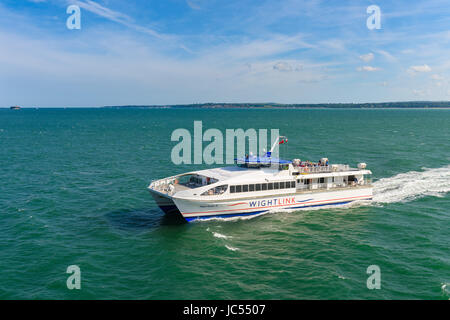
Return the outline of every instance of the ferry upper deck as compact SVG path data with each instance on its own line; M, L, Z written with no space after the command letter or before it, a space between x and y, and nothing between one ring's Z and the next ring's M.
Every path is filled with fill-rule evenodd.
M270 162L265 157L246 157L242 159L236 159L237 166L201 170L170 177L152 182L149 187L150 190L169 197L194 198L201 200L228 198L241 198L272 195L271 194L281 195L297 193L318 192L333 189L371 187L370 177L371 171L365 169L366 165L360 162L357 168L352 168L348 165L340 164L329 165L327 158L322 158L318 163L296 159L292 161L270 158Z

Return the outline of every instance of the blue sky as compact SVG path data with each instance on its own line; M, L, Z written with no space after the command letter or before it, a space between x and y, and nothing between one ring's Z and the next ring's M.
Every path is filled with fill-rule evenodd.
M416 100L450 100L450 2L446 0L402 1L330 1L164 0L128 1L118 0L1 0L0 8L0 106L6 107L12 105L51 107L139 104L172 104L214 102L264 102L297 103L405 101ZM72 3L81 8L81 30L70 30L66 28L67 8ZM368 30L365 22L370 15L365 11L372 4L381 8L381 29Z

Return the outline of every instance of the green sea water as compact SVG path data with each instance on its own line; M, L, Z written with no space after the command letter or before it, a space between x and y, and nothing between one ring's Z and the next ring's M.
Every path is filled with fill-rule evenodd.
M18 111L0 110L0 299L450 299L450 110L272 110L79 109L23 109ZM204 128L278 129L289 138L288 145L281 150L282 157L316 160L327 156L333 164L366 162L373 175L375 194L373 204L268 214L254 218L230 221L214 220L187 224L164 216L145 189L151 180L204 167L207 165L173 165L169 158L175 142L170 141L172 130L184 127L192 132L194 120L202 120ZM68 290L66 268L75 264L81 269L81 290ZM381 272L381 289L367 289L367 270L369 265L378 265Z

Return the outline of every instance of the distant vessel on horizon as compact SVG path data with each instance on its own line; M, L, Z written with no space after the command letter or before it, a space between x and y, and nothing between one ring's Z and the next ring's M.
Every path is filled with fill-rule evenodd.
M356 169L344 164L329 164L328 159L323 157L318 163L296 159L289 161L271 157L277 142L281 144L288 140L284 137L279 137L272 147L271 151L259 157L251 155L241 159L235 159L237 166L194 171L158 180L152 181L148 188L157 204L164 212L181 214L187 221L201 219L256 215L270 211L279 211L285 209L301 209L313 207L345 204L350 202L372 199L371 171L366 169L366 163L359 163Z
M17 105L15 106L11 106L10 109L13 110L20 110L21 108L21 107Z

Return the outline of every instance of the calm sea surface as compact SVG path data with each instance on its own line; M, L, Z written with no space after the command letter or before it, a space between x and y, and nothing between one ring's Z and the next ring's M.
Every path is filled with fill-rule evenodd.
M96 109L23 109L18 111L0 110L0 299L450 299L450 110L244 110ZM169 159L174 143L169 140L175 128L185 128L193 132L193 120L202 120L204 129L249 128L277 128L290 142L281 152L282 157L316 161L327 156L333 164L366 162L372 171L375 188L374 204L348 207L268 214L248 220L224 221L219 220L184 224L164 216L145 189L151 180L208 166L173 165ZM68 290L66 268L77 264L81 270L81 290ZM381 271L381 290L369 290L366 284L369 265L378 265Z

